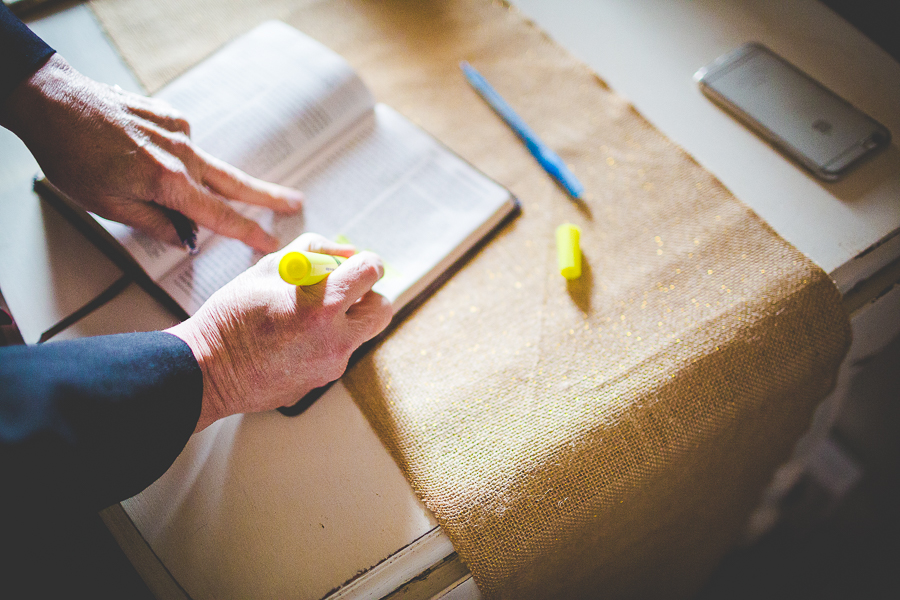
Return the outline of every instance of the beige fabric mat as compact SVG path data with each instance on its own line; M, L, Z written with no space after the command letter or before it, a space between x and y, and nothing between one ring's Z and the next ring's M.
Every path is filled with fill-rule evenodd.
M482 0L288 2L97 0L91 6L142 81L152 92L229 39L268 18L281 18L345 55L383 101L397 108L519 196L524 211L344 380L423 501L434 512L487 598L678 597L693 593L738 535L767 481L807 425L814 406L830 388L849 341L849 325L833 282L590 72L507 5ZM572 202L546 175L520 143L463 81L458 61L469 60L572 167L588 189L584 203ZM555 269L554 228L567 220L581 226L585 274L568 284Z

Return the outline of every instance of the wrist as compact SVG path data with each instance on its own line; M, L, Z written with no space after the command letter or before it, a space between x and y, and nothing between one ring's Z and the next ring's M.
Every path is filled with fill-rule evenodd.
M37 134L34 130L47 122L51 105L72 96L70 91L73 81L81 75L58 53L54 53L27 78L16 86L0 108L0 124L17 135L28 145L28 139Z
M179 338L187 344L199 366L203 376L203 389L200 415L194 431L196 433L204 429L216 421L230 415L216 383L215 341L209 339L209 334L205 334L196 327L192 320L185 321L164 331Z

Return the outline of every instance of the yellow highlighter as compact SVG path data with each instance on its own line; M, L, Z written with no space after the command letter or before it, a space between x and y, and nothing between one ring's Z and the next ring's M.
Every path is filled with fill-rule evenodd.
M343 257L303 251L292 251L283 256L279 263L278 273L284 281L292 285L303 286L316 284L324 279L347 259Z
M578 227L572 224L567 223L559 226L556 230L556 238L558 258L558 264L561 274L568 280L578 279L581 275L582 267L582 259L580 247L580 231Z

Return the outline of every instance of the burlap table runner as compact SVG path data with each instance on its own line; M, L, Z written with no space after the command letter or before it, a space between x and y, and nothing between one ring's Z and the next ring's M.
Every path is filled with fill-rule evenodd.
M771 474L808 423L814 405L829 390L850 337L837 289L823 272L783 240L592 73L506 5L485 0L312 2L95 0L93 9L142 82L153 91L236 35L269 18L282 18L346 56L383 101L397 108L519 196L524 211L383 343L345 376L346 385L426 505L434 512L487 598L678 597L693 592L736 538ZM588 190L583 203L570 201L463 80L458 61L469 60L573 168ZM567 220L581 226L586 273L569 284L555 271L554 228Z

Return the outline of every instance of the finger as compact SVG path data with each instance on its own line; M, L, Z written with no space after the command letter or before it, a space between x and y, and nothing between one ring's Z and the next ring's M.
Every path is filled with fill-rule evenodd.
M166 102L162 100L125 91L114 85L111 89L130 112L140 117L163 127L168 130L181 132L190 137L190 126L184 114Z
M309 232L303 234L292 241L279 251L272 255L276 261L282 259L287 253L305 251L349 257L353 254L352 246L332 242L320 234ZM347 252L348 247L351 251Z
M119 210L120 203L108 203L113 209L100 216L128 225L144 232L152 237L173 245L182 246L182 242L177 233L173 224L166 214L158 207L146 202L137 201L127 204L127 209Z
M157 161L169 164L176 169L176 163L180 163L198 182L202 180L202 176L206 170L206 165L202 158L198 156L196 148L188 135L184 132L169 130L154 122L142 119L138 124L141 131L149 142L148 149L155 154Z
M376 255L370 252L362 252L351 257L330 274L326 281L325 302L337 304L342 311L346 311L369 291L384 274L384 268L382 260Z
M349 326L356 336L357 343L362 343L372 338L385 329L391 321L393 314L393 308L391 303L387 298L376 292L370 291L348 309L347 316Z
M302 193L296 190L257 179L197 148L196 153L203 163L204 171L202 178L203 183L224 197L250 204L263 206L284 213L292 213L297 211L301 208L304 197Z
M143 106L136 103L130 103L129 110L135 115L157 125L166 131L182 133L189 138L191 133L190 125L185 116L175 109L164 103L161 103L157 106Z
M149 149L160 163L168 164L170 169L178 171L183 169L198 184L209 190L222 200L236 200L252 204L264 205L282 212L293 212L300 208L300 200L303 196L299 192L257 180L200 150L185 133L178 131L170 131L154 122L144 121L141 125L141 129L151 143ZM215 181L220 170L235 178L233 182L242 183L245 179L247 185L270 191L274 193L288 192L292 197L282 198L273 207L272 202L254 201L260 199L246 195L246 188L241 188L237 183L229 187L208 185L211 179ZM285 208L289 203L292 208Z
M278 266L283 257L291 252L306 251L337 256L350 257L355 253L354 246L334 242L317 233L308 232L301 235L279 251L263 257L257 264L257 268L267 276L278 276Z
M216 233L239 240L258 251L265 253L275 252L280 245L277 239L263 230L258 223L241 215L228 205L226 201L208 189L196 183L184 172L172 176L169 184L164 186L159 195L158 203L178 211L194 221Z
M350 257L357 251L353 245L341 243L331 240L319 234L310 232L305 233L289 244L288 248L293 251L300 250L345 257Z

